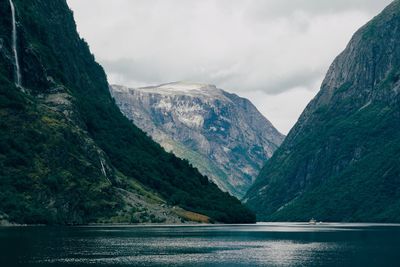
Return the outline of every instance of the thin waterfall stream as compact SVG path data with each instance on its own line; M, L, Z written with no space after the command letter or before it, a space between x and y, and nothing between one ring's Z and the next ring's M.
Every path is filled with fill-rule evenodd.
M17 47L17 30L16 21L15 8L13 3L12 0L9 0L10 5L11 9L12 19L13 26L12 27L12 46L14 55L15 65L15 82L16 86L22 89L21 80L20 66L19 63Z

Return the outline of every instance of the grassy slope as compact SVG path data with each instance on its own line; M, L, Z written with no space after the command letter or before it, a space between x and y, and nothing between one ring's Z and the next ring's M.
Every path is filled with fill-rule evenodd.
M226 191L234 192L237 190L230 185L226 182L224 183L223 181L227 181L228 177L226 173L220 169L212 162L209 159L197 152L187 148L186 146L178 142L169 139L163 141L162 146L167 148L178 157L182 159L187 159L191 163L203 174L211 178L215 178L215 183L220 182L219 187ZM217 179L218 176L219 182Z
M400 75L397 58L391 61L389 70L383 79L374 85L371 94L364 88L352 87L352 83L345 83L335 90L332 102L308 113L310 120L303 125L300 131L296 130L292 132L282 146L265 166L255 184L247 195L248 203L257 213L258 218L262 220L291 221L306 221L313 217L327 221L400 222L400 118L399 99L392 89L399 86ZM379 16L360 31L362 44L367 52L372 47L385 49L385 44L381 41L385 33L394 30L399 17L390 13L400 10L400 1L396 1L385 12L383 16ZM381 62L389 61L388 56L394 51L386 51L380 58ZM359 101L365 97L369 98L368 105ZM359 69L360 74L355 77L368 78L363 76L364 69Z
M91 222L101 217L109 216L124 203L114 192L115 186L129 189L129 181L120 180L116 174L116 169L129 179L135 179L159 194L171 204L208 215L214 220L225 222L250 222L254 220L254 216L235 199L223 193L187 163L164 151L141 131L124 118L109 95L106 77L102 68L94 60L86 43L79 38L73 18L64 0L49 1L41 0L27 1L15 0L19 23L20 57L24 86L31 92L31 96L22 93L12 84L13 76L10 55L10 35L11 25L8 3L0 3L0 31L4 46L1 51L0 85L1 117L0 132L1 199L0 210L9 215L13 221L32 223L67 223L71 221L79 223ZM63 111L55 111L41 101L41 96L51 95L55 88L71 96L72 122L67 117ZM104 151L110 177L105 178L100 171L98 149Z
M398 155L400 155L400 146L399 125L393 122L394 117L399 119L399 113L385 106L378 105L367 108L350 116L343 115L328 122L322 134L318 131L307 135L301 142L298 147L294 148L296 152L286 163L278 165L284 172L295 173L298 167L294 162L310 158L307 154L317 152L319 147L325 147L327 139L334 137L340 140L340 144L332 154L323 159L316 172L312 177L315 182L308 185L298 197L282 209L260 218L279 221L283 220L306 221L313 217L322 219L326 221L364 221L399 222L400 198L400 164ZM339 165L342 160L347 161L347 156L353 153L355 146L365 147L364 157L355 160L336 173L325 173L330 165ZM284 186L273 184L269 185L276 190L269 190L270 197L267 201L273 199L279 203L284 203L287 192L284 187L289 188L293 185L288 184ZM368 137L364 134L368 131Z

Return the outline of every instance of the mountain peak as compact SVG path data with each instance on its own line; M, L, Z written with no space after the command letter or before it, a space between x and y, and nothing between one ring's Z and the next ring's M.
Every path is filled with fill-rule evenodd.
M96 63L87 43L79 37L73 17L66 0L32 0L28 1L0 1L0 110L1 118L0 137L0 225L5 217L8 222L26 224L65 224L155 222L177 223L197 217L193 212L201 213L201 221L231 222L235 223L254 222L254 215L236 199L225 194L189 164L168 153L125 118L112 100L108 90L109 85L103 68ZM186 215L185 209L190 210L191 218ZM21 84L29 94L20 89ZM119 87L122 91L128 88ZM15 15L12 9L15 5Z
M173 91L182 92L180 91L186 92L196 90L213 90L217 89L215 85L208 84L204 83L200 83L184 81L177 81L179 82L175 82L159 85L158 88Z
M246 203L257 212L258 218L262 220L291 221L304 221L314 217L324 221L341 221L400 222L399 205L400 188L399 184L400 164L399 156L400 146L399 134L400 130L400 12L400 1L396 0L371 21L355 33L345 50L336 58L329 70L318 94L309 104L281 146L266 164L255 183L246 195Z
M180 82L175 82L156 86L132 89L121 86L112 86L110 90L122 112L137 125L167 150L173 152L179 157L187 159L205 175L212 179L220 188L236 196L241 198L254 179L262 165L272 154L282 141L283 137L273 126L248 100L226 92L212 85L202 83Z
M206 97L219 98L226 98L224 95L223 90L219 89L214 85L203 83L188 82L184 81L180 81L178 82L166 83L161 85L133 88L128 87L119 85L112 85L113 90L121 92L127 92L131 90L134 90L138 92L149 94L176 96Z

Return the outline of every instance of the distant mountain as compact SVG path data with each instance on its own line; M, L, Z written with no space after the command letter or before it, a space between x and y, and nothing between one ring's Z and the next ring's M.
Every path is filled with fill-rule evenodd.
M72 13L65 0L15 0L0 2L0 223L5 221L30 224L81 224L101 222L161 222L172 223L190 220L209 222L243 223L254 222L254 215L236 199L223 192L184 160L179 159L172 154L166 152L122 115L110 95L106 76L101 66L97 64L87 45L78 35Z
M400 1L397 0L355 34L345 51L338 56L331 66L318 94L307 107L281 147L277 151L261 172L255 184L246 195L247 204L257 212L259 220L304 221L313 217L319 220L332 221L400 222Z
M273 126L254 106L250 101L217 88L213 85L183 82L176 82L153 87L137 88L131 88L115 85L110 87L111 93L123 114L165 148L181 158L188 160L205 175L209 177L222 189L239 198L243 196L254 181L265 161L270 157L283 140L284 136L277 131Z

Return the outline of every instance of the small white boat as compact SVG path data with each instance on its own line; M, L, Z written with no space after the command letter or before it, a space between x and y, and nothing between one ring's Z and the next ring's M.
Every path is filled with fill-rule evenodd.
M317 222L313 217L309 222L308 224L311 225L316 225L317 223Z

